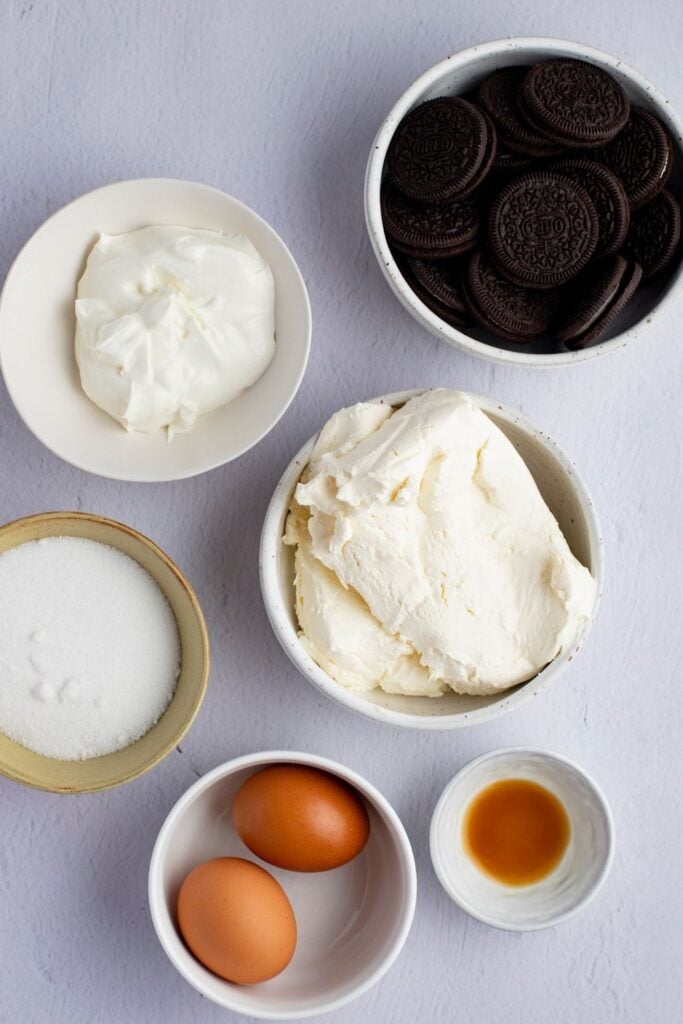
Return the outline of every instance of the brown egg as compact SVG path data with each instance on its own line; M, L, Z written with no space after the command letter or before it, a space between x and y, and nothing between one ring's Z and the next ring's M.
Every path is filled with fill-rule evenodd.
M370 827L368 813L360 796L352 787L328 772L302 765L285 764L267 767L256 772L245 781L236 794L232 809L233 822L240 837L252 852L269 863L285 869L302 872L323 871L339 867L356 857L367 843Z
M286 894L274 877L262 867L240 858L222 857L200 864L185 879L178 895L177 914L180 931L189 949L204 966L228 981L246 985L265 981L279 974L289 963L295 950L297 935L296 921Z

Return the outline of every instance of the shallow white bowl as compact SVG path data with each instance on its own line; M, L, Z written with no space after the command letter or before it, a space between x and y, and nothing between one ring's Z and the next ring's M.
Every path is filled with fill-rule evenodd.
M596 782L576 764L549 751L513 747L490 752L469 763L448 784L436 806L431 823L430 848L435 872L448 895L467 913L487 924L506 930L523 931L537 930L558 924L572 917L595 897L606 879L613 859L614 825L608 804ZM472 797L485 786L505 778L523 778L535 781L554 793L564 805L571 822L570 841L561 862L551 874L539 882L525 887L504 886L487 877L467 858L462 839L463 815Z
M338 1008L367 991L389 969L405 943L413 919L416 896L416 870L411 846L399 818L384 797L366 780L341 764L315 755L289 751L275 751L245 756L221 765L197 781L171 810L156 840L149 871L149 899L153 923L162 946L174 966L196 990L219 1005L250 1017L298 1020ZM186 948L177 929L175 912L178 890L186 875L200 862L222 855L244 857L262 865L278 879L292 903L298 926L298 943L292 962L280 976L256 986L241 986L225 981L202 966ZM281 870L261 861L242 844L231 823L231 804L237 789L255 770L272 763L305 764L328 771L354 786L363 796L370 816L371 834L364 851L346 866L332 871L302 874Z
M252 210L223 192L199 183L168 179L145 179L112 183L80 197L48 218L22 249L9 272L0 299L0 363L11 398L28 428L55 454L82 469L116 479L153 482L190 477L231 461L249 449L273 428L293 400L305 370L310 347L311 317L306 287L292 255L275 231ZM276 353L264 376L232 402L200 419L189 434L177 436L169 444L165 431L129 434L89 399L81 388L74 353L74 300L87 255L100 232L115 234L150 225L167 224L246 234L271 266L276 286Z
M395 695L376 690L366 694L352 692L339 684L314 662L300 642L295 607L293 548L282 543L285 522L292 495L317 439L317 434L296 455L285 471L274 492L265 517L260 546L260 574L262 594L270 623L283 649L300 672L326 695L350 709L373 719L398 726L426 729L449 729L477 724L497 717L533 696L557 677L574 657L589 628L588 624L574 646L564 652L531 680L501 694L483 697L464 696L452 693L436 698ZM592 617L596 614L603 587L604 564L602 539L594 506L575 466L554 442L519 413L494 400L476 395L469 396L503 431L520 453L535 480L544 499L557 520L575 556L591 571L597 582L597 595ZM397 407L423 391L411 390L388 395L375 399Z
M497 68L517 64L529 64L553 57L567 57L588 61L606 70L620 82L633 102L652 111L665 123L674 140L678 167L673 178L680 192L683 155L683 123L666 98L640 73L617 58L588 46L560 39L537 37L501 38L456 53L429 69L408 88L391 110L379 130L370 152L365 181L365 209L368 231L377 260L394 294L417 321L433 334L458 348L491 361L538 367L573 365L616 350L641 337L655 315L671 304L683 292L683 261L674 273L644 285L598 343L578 351L543 352L544 342L522 345L503 342L476 327L466 332L448 325L431 311L414 293L402 275L389 247L383 226L380 205L380 192L386 153L397 126L412 108L433 97L468 93Z

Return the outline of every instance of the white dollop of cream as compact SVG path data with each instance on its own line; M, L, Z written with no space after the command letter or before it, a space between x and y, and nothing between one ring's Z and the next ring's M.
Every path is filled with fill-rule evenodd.
M89 256L79 285L75 307L77 324L75 350L83 387L89 398L130 431L152 432L167 427L169 435L190 430L197 417L228 403L263 374L274 356L275 288L270 267L245 235L228 236L216 231L170 226L150 226L116 236L101 234Z
M469 694L492 694L529 679L575 641L594 610L597 583L575 557L520 455L498 427L462 393L441 389L418 396L396 411L381 403L364 403L339 411L323 429L296 491L286 526L285 542L297 546L295 558L296 605L302 641L312 658L340 684L360 692L380 687L387 692L437 696L449 690Z

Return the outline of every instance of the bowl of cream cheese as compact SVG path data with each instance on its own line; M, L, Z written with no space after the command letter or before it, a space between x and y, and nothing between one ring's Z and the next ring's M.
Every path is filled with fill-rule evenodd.
M576 468L556 444L518 413L493 400L454 390L398 392L341 410L295 456L277 486L265 518L260 551L261 586L267 613L277 638L298 670L325 694L358 713L398 726L434 729L463 727L492 719L518 705L552 681L573 658L594 619L603 586L603 545L595 509Z
M84 470L117 479L147 482L187 478L221 465L243 454L272 429L291 403L305 371L310 347L311 317L306 287L293 257L276 232L253 211L229 195L200 183L163 179L116 182L82 196L53 215L24 246L8 274L0 302L0 364L10 396L27 426L52 452Z

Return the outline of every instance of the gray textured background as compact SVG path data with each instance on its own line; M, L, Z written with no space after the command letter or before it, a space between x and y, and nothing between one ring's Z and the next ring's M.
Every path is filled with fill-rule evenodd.
M75 799L44 795L0 779L0 1020L13 1024L226 1021L232 1016L203 1000L174 972L157 943L146 909L146 870L156 832L172 804L201 773L236 754L275 747L299 748L338 758L368 776L390 798L409 830L419 866L418 910L409 942L393 971L368 995L325 1020L332 1024L411 1021L542 1024L674 1024L682 1005L681 732L679 613L675 591L680 513L681 308L661 319L643 343L588 366L545 373L495 367L457 353L421 331L393 299L372 258L362 218L362 173L372 137L389 106L419 73L449 53L476 42L511 34L549 34L593 43L633 63L682 109L681 44L683 18L678 0L466 0L238 2L234 0L2 0L0 7L1 210L0 263L3 277L14 255L47 215L86 190L118 178L159 175L193 178L225 189L255 208L283 235L308 281L314 316L313 356L302 389L284 420L258 448L230 466L178 485L123 485L83 474L50 455L22 426L3 389L0 395L0 521L52 508L82 509L121 518L156 539L187 572L204 606L213 640L214 670L203 711L179 751L151 774L113 793ZM291 667L269 631L257 584L257 548L260 523L274 485L293 452L339 405L399 388L439 384L485 392L519 408L553 435L577 461L596 502L606 538L608 582L599 620L577 661L557 685L522 710L487 727L441 735L401 732L363 721L320 697ZM502 934L468 919L449 902L432 873L426 839L431 808L447 779L469 758L494 747L514 743L544 745L577 759L597 776L612 803L619 834L614 872L598 900L582 916L556 930L528 935Z

